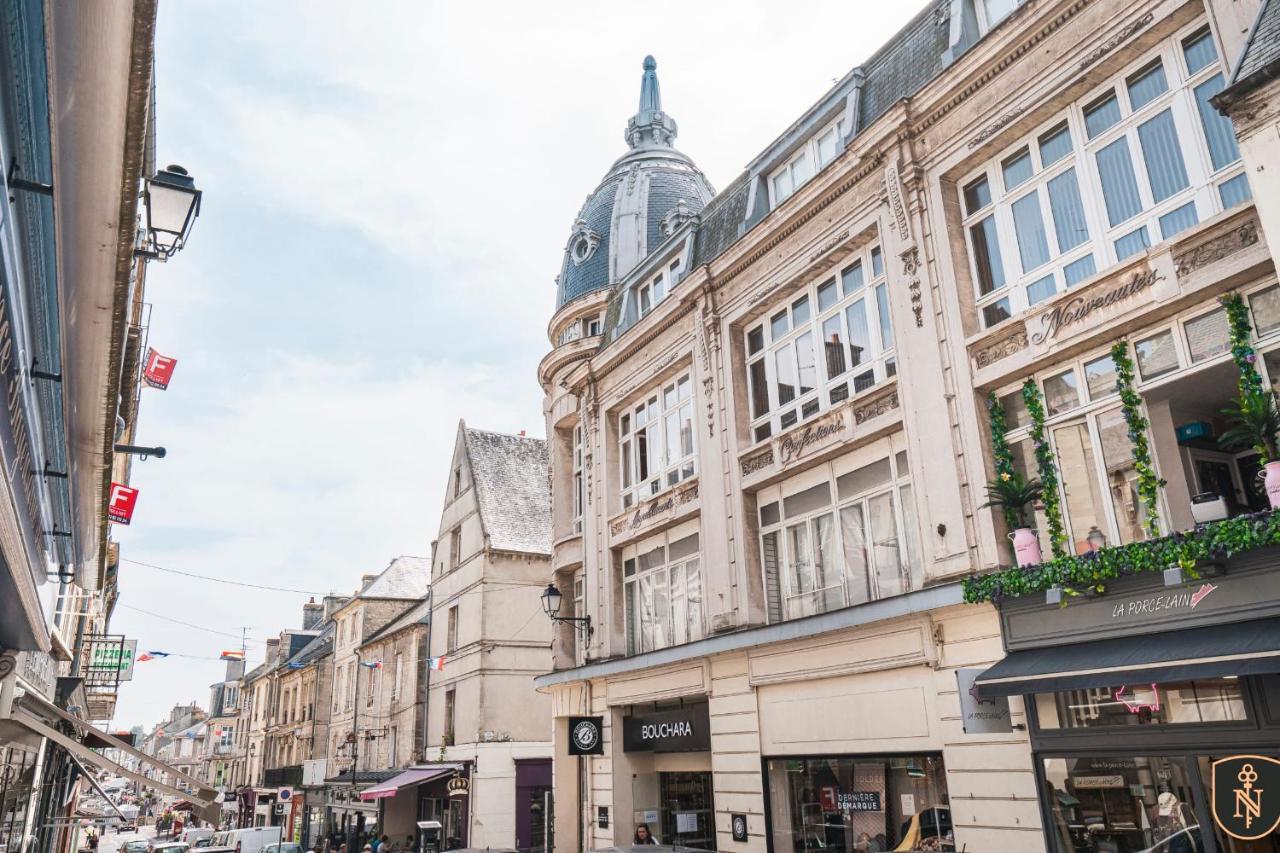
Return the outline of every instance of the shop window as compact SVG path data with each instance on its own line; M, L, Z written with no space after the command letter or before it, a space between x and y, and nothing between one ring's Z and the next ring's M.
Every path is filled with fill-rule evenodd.
M905 451L839 475L833 485L826 481L760 506L761 549L771 621L798 618L908 592L920 586L921 572L915 511Z
M770 758L767 763L773 851L835 850L848 851L933 850L954 849L954 835L942 757L935 755L913 756L849 756L814 758Z
M676 539L657 537L623 550L623 566L628 654L637 654L701 639L704 635L703 600L697 533Z
M1224 74L1206 26L1164 41L1148 54L1145 61L1028 136L1015 141L962 183L963 231L968 247L979 312L988 327L1023 311L1110 266L1146 250L1154 240L1166 240L1223 210L1247 200L1250 195L1230 121L1216 111L1209 100L1224 88Z
M1185 322L1185 328L1189 352L1192 363L1201 362L1230 349L1230 333L1225 311L1220 308L1210 313Z
M791 298L760 323L746 330L747 376L751 402L751 428L753 441L760 441L812 417L895 375L892 328L882 257L878 245L862 253L857 259Z
M1135 351L1138 368L1142 378L1148 380L1167 374L1177 369L1179 365L1177 351L1172 332L1165 331L1135 343Z
M1250 294L1248 300L1252 313L1253 321L1256 332L1260 338L1268 335L1280 328L1280 286L1272 285L1264 289Z
M1103 853L1107 851L1159 851L1163 853L1200 853L1205 850L1201 829L1209 815L1198 800L1183 758L1176 757L1118 756L1092 756L1088 757L1042 759L1042 765L1050 822L1047 831L1054 853Z
M690 374L686 373L626 409L619 417L619 451L623 507L630 507L694 476L696 470Z
M1082 689L1035 695L1035 703L1039 728L1043 730L1130 726L1242 722L1247 720L1245 698L1239 678L1216 678L1192 681L1155 684L1120 685L1115 687Z

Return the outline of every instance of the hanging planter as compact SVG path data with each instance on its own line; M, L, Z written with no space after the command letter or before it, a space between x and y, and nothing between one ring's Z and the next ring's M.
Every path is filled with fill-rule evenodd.
M996 477L987 484L988 501L981 508L1000 507L1013 546L1017 566L1029 566L1038 564L1043 560L1038 535L1030 526L1028 508L1043 497L1043 487L1038 479L1028 480L1014 469L1011 452L1005 440L1007 427L1004 409L995 394L988 395L988 404L996 473Z
M1030 420L1030 435L1033 445L1042 492L1041 499L1044 509L1050 545L1056 559L1067 555L1058 488L1058 472L1055 455L1046 436L1045 425L1046 415L1043 398L1034 379L1027 379L1022 386L1022 394Z
M1134 464L1137 475L1137 489L1146 511L1144 529L1148 538L1159 536L1159 492L1167 483L1156 474L1150 453L1147 432L1149 425L1141 410L1142 401L1133 384L1134 368L1127 341L1121 340L1112 347L1111 356L1116 369L1116 387L1122 401L1122 410L1128 429L1128 436L1132 444Z
M1220 436L1218 442L1223 449L1236 451L1251 448L1259 454L1264 466L1264 482L1270 506L1274 509L1280 508L1280 448L1276 439L1280 431L1280 416L1273 393L1265 387L1255 365L1258 356L1251 344L1252 333L1247 308L1239 294L1231 293L1221 299L1228 318L1232 356L1240 373L1238 382L1239 396L1237 403L1222 411L1230 428Z

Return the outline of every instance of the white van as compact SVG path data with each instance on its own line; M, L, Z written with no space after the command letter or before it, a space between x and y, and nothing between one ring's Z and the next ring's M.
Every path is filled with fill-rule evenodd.
M256 827L221 831L214 834L211 844L204 851L232 851L232 853L259 853L264 846L281 842L281 827Z
M197 842L210 838L217 832L213 828L194 828L184 830L181 837L180 841L193 847L198 846Z

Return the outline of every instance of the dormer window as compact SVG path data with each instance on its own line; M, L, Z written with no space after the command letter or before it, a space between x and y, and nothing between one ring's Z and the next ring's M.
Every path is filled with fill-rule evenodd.
M781 167L770 175L769 184L772 207L776 207L796 191L815 174L836 158L840 150L840 119L837 118L812 137Z
M640 287L637 293L638 316L644 317L663 299L667 291L667 282L665 273L660 273L649 282Z
M983 33L989 31L1010 14L1020 5L1021 0L976 0L975 5L981 18L980 23Z
M588 227L584 219L579 218L575 223L567 246L567 250L574 265L579 266L591 257L600 242L600 235Z

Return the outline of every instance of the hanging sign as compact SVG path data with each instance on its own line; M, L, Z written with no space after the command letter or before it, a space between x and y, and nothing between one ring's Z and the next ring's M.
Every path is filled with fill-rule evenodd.
M1212 811L1215 822L1228 836L1243 841L1256 841L1269 837L1280 824L1280 761L1273 757L1257 755L1238 755L1214 761L1212 765Z
M569 733L569 754L578 756L585 755L603 755L603 717L570 717L568 721Z
M448 797L455 798L466 797L469 793L469 781L467 777L459 776L455 776L447 782L447 789Z
M171 380L177 359L161 355L153 349L148 348L145 363L143 376L144 380L150 387L165 390Z
M975 680L984 670L980 668L962 668L956 670L963 731L968 734L1008 733L1012 731L1011 711L1008 697L987 698L981 697Z
M121 640L91 641L89 661L86 668L91 672L118 673L118 681L128 681L132 679L136 654L137 639L120 641Z
M129 526L133 514L138 494L138 490L119 483L112 482L108 507L108 517L110 521Z

